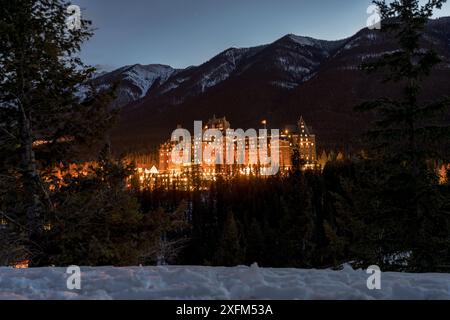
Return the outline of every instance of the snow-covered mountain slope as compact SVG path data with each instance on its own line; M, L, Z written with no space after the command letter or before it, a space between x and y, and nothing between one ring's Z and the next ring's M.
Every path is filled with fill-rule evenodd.
M386 54L392 54L399 50L398 46L394 40L388 33L384 33L376 30L363 29L354 36L348 39L344 46L339 49L332 62L343 70L357 70L362 63L371 60L379 58ZM425 31L421 38L421 44L422 48L432 48L440 53L440 57L444 62L435 69L449 69L450 59L450 18L440 18L442 19L431 20L427 26Z
M204 93L209 89L214 87L233 76L236 71L242 63L242 62L252 58L257 53L264 48L264 46L251 48L231 48L219 54L203 64L196 67L191 67L180 71L173 75L169 80L159 87L149 93L149 99L161 99L171 104L178 104L190 97L196 96Z
M288 89L292 89L310 78L325 59L327 59L343 41L326 41L292 35L288 35L270 44L248 48L231 48L226 50L199 66L190 67L182 70L176 70L167 66L153 65L147 66L137 65L124 67L98 78L97 83L101 84L110 83L118 78L122 81L118 88L118 98L115 106L122 106L140 99L145 98L152 101L157 100L164 104L175 105L182 103L188 98L197 96L202 94L231 78L238 77L254 78L277 87Z
M116 83L118 84L117 91L117 98L114 103L114 107L121 107L146 96L150 88L163 84L172 75L178 71L169 66L156 64L148 65L143 65L137 64L135 65L122 67L112 72L104 74L94 80L96 84L104 87L106 86L110 86Z
M184 70L169 79L166 83L156 90L149 93L150 98L165 96L171 96L170 103L177 104L183 102L186 98L199 95L231 78L246 78L250 81L260 81L284 88L293 88L309 78L314 71L320 66L321 62L332 54L341 41L325 41L292 35L288 35L268 45L248 48L231 48L221 53L202 65Z
M257 60L249 70L253 70L259 77L263 77L267 74L271 74L270 80L271 84L283 88L292 89L307 81L318 71L320 67L328 58L334 54L339 46L343 44L345 40L339 41L329 41L319 40L307 37L303 37L290 34L278 40L269 46L265 51L261 53Z
M296 299L300 300L323 299L353 300L400 299L418 300L423 299L450 299L450 274L427 274L381 273L381 290L369 290L367 286L368 274L363 270L354 270L347 266L342 271L289 269L262 269L255 265L251 267L219 268L203 267L140 267L118 268L107 267L91 268L81 268L81 290L68 290L66 268L20 269L0 268L0 299L40 299L44 300L87 299L177 299L195 300L228 299L234 300L246 299Z
M104 87L119 82L115 107L121 107L141 99L147 100L140 105L158 104L160 110L162 106L177 105L185 102L189 98L202 95L224 82L237 78L244 79L249 83L257 82L284 89L293 89L313 78L319 71L323 71L330 63L335 65L340 71L357 71L362 62L378 57L395 49L386 35L376 30L363 29L355 35L347 39L336 41L328 41L290 34L283 37L270 44L248 48L231 48L217 55L210 60L200 65L180 70L176 70L169 66L161 65L135 65L123 67L110 73L103 74L96 79L96 83ZM424 36L425 45L443 48L443 44L449 47L450 42L448 29L450 18L443 18L431 21ZM445 63L440 66L450 71L450 51L448 50L443 56Z

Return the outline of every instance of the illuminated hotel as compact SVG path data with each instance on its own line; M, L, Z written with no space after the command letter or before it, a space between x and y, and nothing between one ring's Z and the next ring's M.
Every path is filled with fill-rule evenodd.
M217 165L215 161L205 160L199 166L192 162L177 164L172 161L172 152L176 142L168 141L160 146L159 153L159 177L163 179L172 180L175 176L183 180L194 172L199 175L203 180L214 180L217 175L226 175L245 174L243 175L257 174L258 168L251 159L255 159L259 156L251 153L259 151L250 147L250 139L245 138L245 155L243 164L233 164ZM311 128L307 126L302 117L295 126L288 126L280 133L279 146L279 158L280 172L282 173L291 169L293 164L292 160L294 153L294 149L298 150L298 154L304 169L312 169L317 166L316 143L316 139ZM217 118L214 116L203 128L203 132L209 129L217 129L224 134L226 134L226 130L231 128L230 123L225 118ZM198 144L202 144L203 152L211 142L197 141L194 137L192 140L192 154L195 156L198 149ZM236 138L233 142L234 146L234 151L236 151L237 142ZM227 155L226 145L221 156ZM270 146L270 135L267 140ZM234 152L235 160L238 154ZM267 125L266 120L262 124Z

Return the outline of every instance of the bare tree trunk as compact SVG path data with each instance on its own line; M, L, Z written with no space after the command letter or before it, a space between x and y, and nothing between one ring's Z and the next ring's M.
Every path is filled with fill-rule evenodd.
M40 200L40 181L35 158L35 153L33 149L33 143L31 123L25 112L22 111L20 133L20 138L22 146L21 157L21 165L22 181L25 194L27 227L30 245L30 250L33 254L33 256L38 255L40 250L38 245L42 237L43 232L42 209L42 204Z

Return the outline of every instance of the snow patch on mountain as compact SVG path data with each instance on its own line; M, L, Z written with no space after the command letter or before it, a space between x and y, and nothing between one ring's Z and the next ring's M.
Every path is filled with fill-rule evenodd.
M299 85L298 83L283 81L272 81L271 84L278 87L286 89L291 90L295 88Z
M230 65L226 63L223 64L219 66L219 67L212 70L208 73L203 76L201 82L200 81L201 91L202 93L206 91L206 89L213 87L225 80L228 79L231 74L235 69L235 65Z
M130 68L124 73L124 79L129 81L141 91L137 96L133 93L136 98L141 98L145 96L150 88L154 85L156 81L160 81L160 83L164 83L176 70L168 66L158 65L150 65L146 66L140 65L135 65Z
M379 39L379 35L377 33L373 32L368 32L363 35L357 36L350 41L344 46L344 50L349 50L354 48L359 47L365 42L370 41L377 41L375 40Z
M89 92L89 87L88 87L84 85L79 85L76 87L75 96L81 101L82 101L86 99Z
M245 54L247 54L250 50L250 48L231 48L222 53L222 57L225 57L230 64L235 68L236 68L238 64L241 60Z
M386 55L391 55L395 53L400 52L400 50L393 50L389 51L386 51L382 52L372 53L362 54L358 55L358 58L362 60L360 61L365 61L365 60L378 58L382 57Z
M212 68L205 73L202 78L200 82L201 92L205 92L207 89L215 86L224 81L228 79L231 75L238 67L240 62L246 57L253 52L257 51L259 48L231 48L218 55L214 60L218 60L219 59L224 60L221 64ZM212 62L213 60L209 61Z
M361 38L359 37L356 38L347 43L344 47L345 50L349 50L360 46L359 40L360 42Z
M79 85L76 87L75 96L80 100L78 101L83 101L88 98L89 93L90 95L91 89L88 85ZM96 86L95 85L95 89L97 92L101 92L107 90L111 87L109 84L104 83Z
M292 34L291 34L287 36L296 43L302 46L309 46L313 47L315 46L322 47L321 42L320 40L317 40L309 37L299 36Z
M302 74L309 74L311 71L311 69L291 62L287 59L284 57L280 57L277 59L279 64L283 70L289 73ZM310 65L314 65L316 64L311 62Z
M370 32L366 34L366 38L371 41L374 41L378 39L378 34L377 34L374 32Z

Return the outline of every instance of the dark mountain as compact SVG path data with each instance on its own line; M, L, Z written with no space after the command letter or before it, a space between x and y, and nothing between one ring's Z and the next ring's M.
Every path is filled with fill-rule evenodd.
M355 138L367 129L370 117L354 112L354 106L368 100L386 96L394 97L401 93L401 87L391 84L382 84L380 75L375 74L370 76L359 70L359 66L363 63L377 58L386 53L398 50L395 42L384 34L377 31L372 31L365 29L359 32L353 37L329 60L322 65L319 72L309 81L299 86L291 93L278 114L274 117L279 123L289 119L289 115L301 113L314 128L321 146L328 148L336 147L341 149L351 146L355 146ZM423 38L423 48L433 48L440 53L443 63L438 66L424 84L421 100L431 100L446 94L450 93L450 17L430 22L426 33Z
M339 41L325 41L292 35L288 35L268 45L244 49L233 48L223 52L201 66L176 71L167 67L172 73L167 78L161 77L144 87L149 91L142 90L129 94L137 86L124 80L125 89L121 88L124 96L117 105L124 105L126 101L132 101L122 109L122 118L119 126L113 133L114 144L118 150L137 150L154 146L169 138L172 131L179 123L191 130L194 120L206 120L214 114L228 117L234 128L258 127L262 119L267 119L271 127L280 128L287 124L295 123L301 114L314 129L320 146L328 149L355 146L355 139L367 126L370 117L354 113L353 108L364 100L394 94L399 91L395 86L380 84L380 77L376 75L368 76L358 69L362 62L379 57L384 53L396 50L395 43L383 33L363 29L352 37ZM423 100L450 92L450 17L431 21L423 38L423 47L434 47L440 54L444 62L435 70L425 85ZM124 70L120 69L98 80L115 78L112 74L124 75Z

